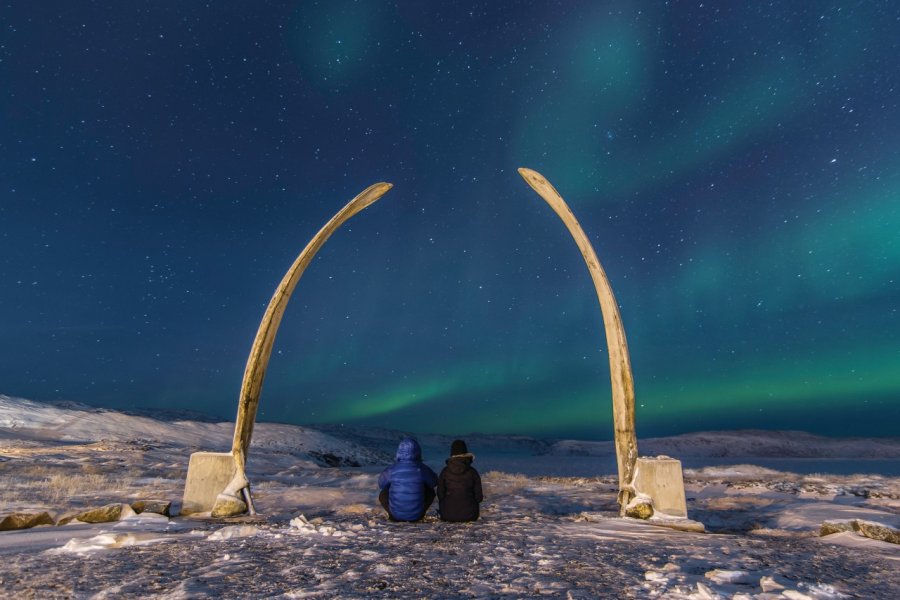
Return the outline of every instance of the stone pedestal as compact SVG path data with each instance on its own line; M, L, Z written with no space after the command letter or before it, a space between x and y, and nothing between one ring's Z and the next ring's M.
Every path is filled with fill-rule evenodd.
M186 480L181 513L186 514L212 511L218 495L224 491L234 477L236 470L233 455L229 452L196 452L191 455Z
M635 491L639 494L645 494L651 498L655 512L675 517L687 517L686 505L682 469L680 461L666 456L657 457L639 457L636 462L633 484Z

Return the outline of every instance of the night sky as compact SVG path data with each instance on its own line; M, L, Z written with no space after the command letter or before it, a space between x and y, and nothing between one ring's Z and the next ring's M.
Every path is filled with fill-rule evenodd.
M610 375L600 310L583 258L561 221L515 172L520 165L542 172L566 199L595 247L620 305L635 375L638 438L697 430L748 428L799 429L830 435L900 435L900 2L700 1L270 2L8 0L0 2L0 393L47 401L69 400L116 408L192 409L233 420L247 354L265 308L280 278L315 232L352 197L372 183L386 180L395 188L336 232L301 279L281 325L261 398L258 420L376 426L454 434L486 432L611 439Z

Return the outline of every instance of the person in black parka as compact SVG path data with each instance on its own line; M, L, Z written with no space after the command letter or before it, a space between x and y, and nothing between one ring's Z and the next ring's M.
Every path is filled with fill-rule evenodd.
M451 446L451 456L446 462L446 466L441 472L438 478L437 494L439 501L440 518L444 521L459 522L478 520L480 513L480 504L483 499L483 495L480 475L471 465L474 459L474 455L468 452L467 446L463 440L454 440Z

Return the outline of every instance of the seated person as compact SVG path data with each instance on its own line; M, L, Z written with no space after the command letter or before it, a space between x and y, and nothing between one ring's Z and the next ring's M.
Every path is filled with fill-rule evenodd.
M463 440L455 440L451 446L451 455L439 477L437 490L441 520L454 522L473 521L479 519L480 507L483 497L480 475L471 465L474 459L474 455L468 452L467 446Z
M387 468L380 474L378 482L380 490L379 500L392 521L417 521L421 519L435 498L434 486L437 482L437 474L421 461L421 447L414 438L406 437L399 443L394 464Z

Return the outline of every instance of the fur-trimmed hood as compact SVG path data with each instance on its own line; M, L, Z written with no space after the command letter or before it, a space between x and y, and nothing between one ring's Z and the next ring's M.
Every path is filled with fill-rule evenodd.
M474 459L474 455L470 453L463 454L452 456L446 460L446 467L451 473L458 474L463 474L466 470L471 468L471 465Z

